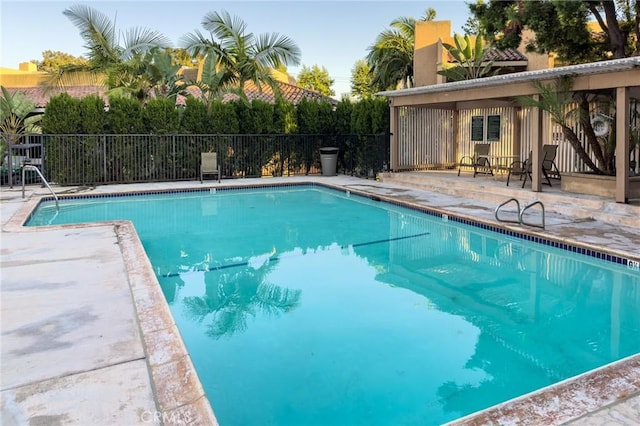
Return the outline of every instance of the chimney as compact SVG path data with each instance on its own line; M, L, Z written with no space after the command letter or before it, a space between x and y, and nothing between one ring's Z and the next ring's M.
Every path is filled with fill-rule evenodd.
M31 62L24 62L19 64L19 70L21 71L32 72L36 72L37 70L37 66L35 63Z

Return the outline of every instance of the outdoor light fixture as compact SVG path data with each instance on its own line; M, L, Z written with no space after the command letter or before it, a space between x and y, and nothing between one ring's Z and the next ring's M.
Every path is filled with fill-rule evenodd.
M591 124L593 128L594 134L598 137L606 136L609 132L610 122L612 122L614 118L601 113L597 113L595 117L591 119Z

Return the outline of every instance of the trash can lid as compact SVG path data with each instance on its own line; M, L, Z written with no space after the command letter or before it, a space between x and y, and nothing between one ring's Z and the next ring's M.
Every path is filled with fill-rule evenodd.
M321 153L326 154L334 154L338 153L339 149L338 147L321 147L320 150Z

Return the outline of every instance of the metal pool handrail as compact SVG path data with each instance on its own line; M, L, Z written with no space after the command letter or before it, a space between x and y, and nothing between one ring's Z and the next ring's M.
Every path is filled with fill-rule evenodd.
M511 198L496 207L494 213L495 218L498 222L502 222L517 223L521 225L525 225L545 229L545 209L544 204L540 201L536 201L531 203L527 205L521 209L519 201L515 198ZM541 225L525 222L523 218L525 211L536 205L540 205L542 209L542 223ZM499 212L501 208L511 202L515 202L517 207L518 215L518 220L505 219L499 218Z
M45 178L42 174L38 167L28 164L24 164L22 167L22 176L21 174L22 182L22 198L25 198L25 170L27 169L36 171L42 181L49 190L53 196L55 200L56 210L59 210L59 201L57 196Z
M534 202L529 204L522 209L520 213L520 223L526 225L536 227L543 229L545 229L545 209L544 204L540 201L536 201ZM523 218L523 215L526 210L538 204L541 206L542 210L542 224L540 225L530 223L526 223Z
M497 206L494 213L495 217L495 219L499 222L504 222L517 223L521 224L520 204L518 200L515 198L511 198ZM518 220L502 219L499 216L499 212L500 208L511 202L515 202L517 207L518 215Z

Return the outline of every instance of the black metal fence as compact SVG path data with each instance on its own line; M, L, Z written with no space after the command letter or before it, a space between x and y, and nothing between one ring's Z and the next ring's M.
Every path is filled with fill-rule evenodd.
M217 152L220 163L223 178L307 175L321 173L320 160L320 147L338 147L338 173L364 177L374 177L376 173L387 169L389 162L389 134L361 135L116 135L102 134L98 135L30 135L25 139L28 143L10 145L8 160L15 166L26 160L40 166L45 177L49 182L61 185L88 185L164 181L199 180L200 152Z

